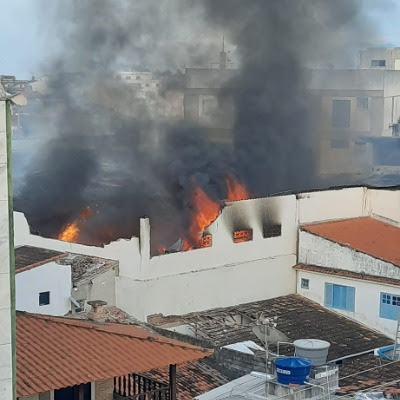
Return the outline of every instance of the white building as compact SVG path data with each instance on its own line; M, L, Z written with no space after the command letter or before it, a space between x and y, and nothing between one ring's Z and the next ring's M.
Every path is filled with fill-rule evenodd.
M101 300L107 302L109 306L115 306L116 302L115 289L115 278L118 274L118 265L116 261L73 254L29 246L20 246L15 249L16 283L16 310L48 315L63 316L70 313L86 310L87 302L93 300Z
M140 221L140 237L134 237L129 240L119 240L103 247L88 246L44 238L30 234L28 225L22 213L15 213L15 240L17 244L26 244L66 252L84 254L119 261L119 275L116 279L116 306L141 320L146 320L148 316L160 313L165 315L180 314L272 298L296 292L296 273L293 267L297 262L298 226L323 221L368 216L384 218L400 223L400 191L390 190L376 190L360 187L354 188L295 194L227 203L218 217L205 232L212 235L211 247L182 252L154 256L150 257L150 222L147 218ZM246 242L238 242L234 240L235 232L251 232Z
M358 65L357 65L359 69L379 69L400 70L400 48L369 48L365 50L359 51Z
M57 260L67 257L66 253L29 246L22 246L15 249L16 285L16 309L19 311L24 311L41 314L61 316L66 315L71 309L71 291L72 287L71 274L71 266L58 264Z
M303 226L299 234L299 262L307 265L297 265L297 292L302 295L327 307L335 310L389 336L395 336L397 321L400 316L400 228L396 226L368 217L334 221Z

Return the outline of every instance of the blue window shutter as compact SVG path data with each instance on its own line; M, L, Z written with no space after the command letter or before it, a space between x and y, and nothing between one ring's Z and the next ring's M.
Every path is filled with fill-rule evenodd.
M327 283L325 283L325 304L323 304L327 307L333 307L333 284Z
M398 296L396 295L385 293L381 293L380 296L380 317L383 318L393 320L397 320L399 315L400 310L400 306L393 304L394 300L395 299L393 298Z
M345 309L348 311L350 311L354 312L355 310L355 288L353 287L347 287L346 298L346 305Z

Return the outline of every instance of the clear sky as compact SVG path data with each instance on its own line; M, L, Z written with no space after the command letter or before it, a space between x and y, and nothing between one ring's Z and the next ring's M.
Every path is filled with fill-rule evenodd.
M50 31L39 18L40 13L49 12L48 8L58 0L0 0L0 20L1 26L0 33L0 74L8 74L15 75L20 78L27 78L31 76L40 74L40 66L45 60L45 54L48 52L46 38ZM355 0L364 3L368 13L380 31L379 45L386 46L400 46L400 0Z

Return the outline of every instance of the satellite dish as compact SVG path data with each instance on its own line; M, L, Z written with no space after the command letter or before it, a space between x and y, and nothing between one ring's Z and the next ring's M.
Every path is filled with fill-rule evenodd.
M266 340L270 344L276 344L279 342L287 342L288 340L287 336L283 333L278 330L278 329L264 325L256 325L252 327L252 331L263 344L266 345Z

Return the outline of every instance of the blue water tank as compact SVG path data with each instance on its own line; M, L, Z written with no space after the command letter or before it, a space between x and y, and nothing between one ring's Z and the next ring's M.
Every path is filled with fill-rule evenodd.
M287 357L283 358L279 358L275 360L275 363L277 375L277 379L279 383L287 385L290 384L297 384L301 385L305 383L309 376L312 365L312 361L308 359L304 358L296 357Z

